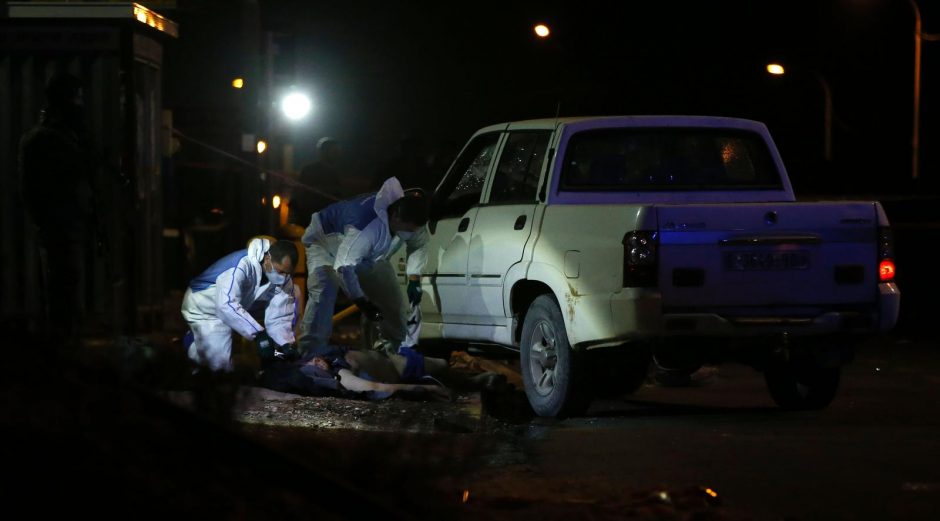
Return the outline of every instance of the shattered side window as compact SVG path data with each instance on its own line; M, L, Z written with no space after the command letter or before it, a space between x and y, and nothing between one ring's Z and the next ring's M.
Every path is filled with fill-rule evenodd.
M622 128L581 132L572 136L567 145L561 181L561 189L573 191L622 191L751 190L782 189L782 182L765 142L759 134L735 129L689 128Z
M435 201L437 218L462 215L475 204L479 203L487 173L494 156L499 134L494 133L480 136L470 143L458 158L441 188L435 195Z
M489 203L493 204L506 203L534 203L551 132L545 131L522 131L512 133L507 140L500 158L493 181L493 186L490 191Z

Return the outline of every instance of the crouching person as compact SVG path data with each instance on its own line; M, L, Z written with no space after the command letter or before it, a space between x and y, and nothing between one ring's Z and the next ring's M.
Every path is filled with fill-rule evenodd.
M232 372L233 366L231 357L233 331L257 344L263 366L276 358L295 358L293 326L296 322L297 310L294 285L291 277L298 258L297 249L288 241L276 242L256 237L249 242L247 249L236 251L219 260L191 281L182 301L182 315L191 328L191 335L187 335L187 354L193 362L212 371ZM264 308L264 326L260 324L249 311Z
M399 286L396 273L388 260L404 244L407 254L408 294L413 306L420 302L420 276L427 262L427 255L429 200L421 190L403 190L398 180L393 177L387 180L378 192L335 203L313 214L302 239L306 247L308 300L304 315L300 346L305 356L319 355L329 352L333 324L332 320L338 290L342 289L368 318L381 324L383 335L389 342L388 352L395 354L408 337L409 329L404 296Z

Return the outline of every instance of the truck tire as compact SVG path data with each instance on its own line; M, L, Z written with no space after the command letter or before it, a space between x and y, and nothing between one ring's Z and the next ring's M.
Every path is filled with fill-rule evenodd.
M574 351L569 344L562 314L555 299L549 295L541 295L532 302L525 316L521 339L521 370L526 394L535 414L545 417L563 417L583 414L591 403L591 397L587 377L587 361L582 353Z
M841 368L835 367L819 367L812 364L777 363L765 370L765 380L772 398L780 408L788 410L818 410L827 407L835 397L840 381Z

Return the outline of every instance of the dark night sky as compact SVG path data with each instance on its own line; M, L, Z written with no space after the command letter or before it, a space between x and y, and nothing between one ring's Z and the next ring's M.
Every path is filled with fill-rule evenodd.
M561 115L684 113L748 117L766 122L774 134L798 188L820 180L823 96L814 74L821 73L831 84L837 121L834 128L834 162L825 175L845 192L874 189L901 191L909 187L885 181L909 179L913 62L913 16L908 0L766 0L573 2L476 2L394 3L260 0L261 28L295 35L297 83L310 88L318 107L309 122L291 131L299 164L311 159L316 138L332 134L343 142L349 170L368 175L377 163L393 155L400 137L418 135L430 149L443 139L462 144L476 128L496 122L552 116L561 100ZM199 86L187 85L185 103L179 103L182 79L169 87L170 102L190 107L233 102L228 82L240 66L232 47L238 33L209 22L213 2L196 2L198 8L167 13L181 23L180 50L188 56L181 77L190 79L196 70L202 80ZM940 179L940 90L940 42L924 42L922 90L922 179ZM940 4L921 0L925 31L940 32ZM539 20L553 26L552 39L536 42L530 27ZM792 74L773 79L763 71L767 61L782 61Z

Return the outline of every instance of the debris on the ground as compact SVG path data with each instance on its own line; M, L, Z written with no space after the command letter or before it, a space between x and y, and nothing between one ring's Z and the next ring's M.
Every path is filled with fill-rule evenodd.
M501 361L475 357L464 351L452 351L450 359L451 367L458 370L463 370L475 372L490 372L500 374L505 376L509 384L521 389L523 385L521 374L517 369Z

